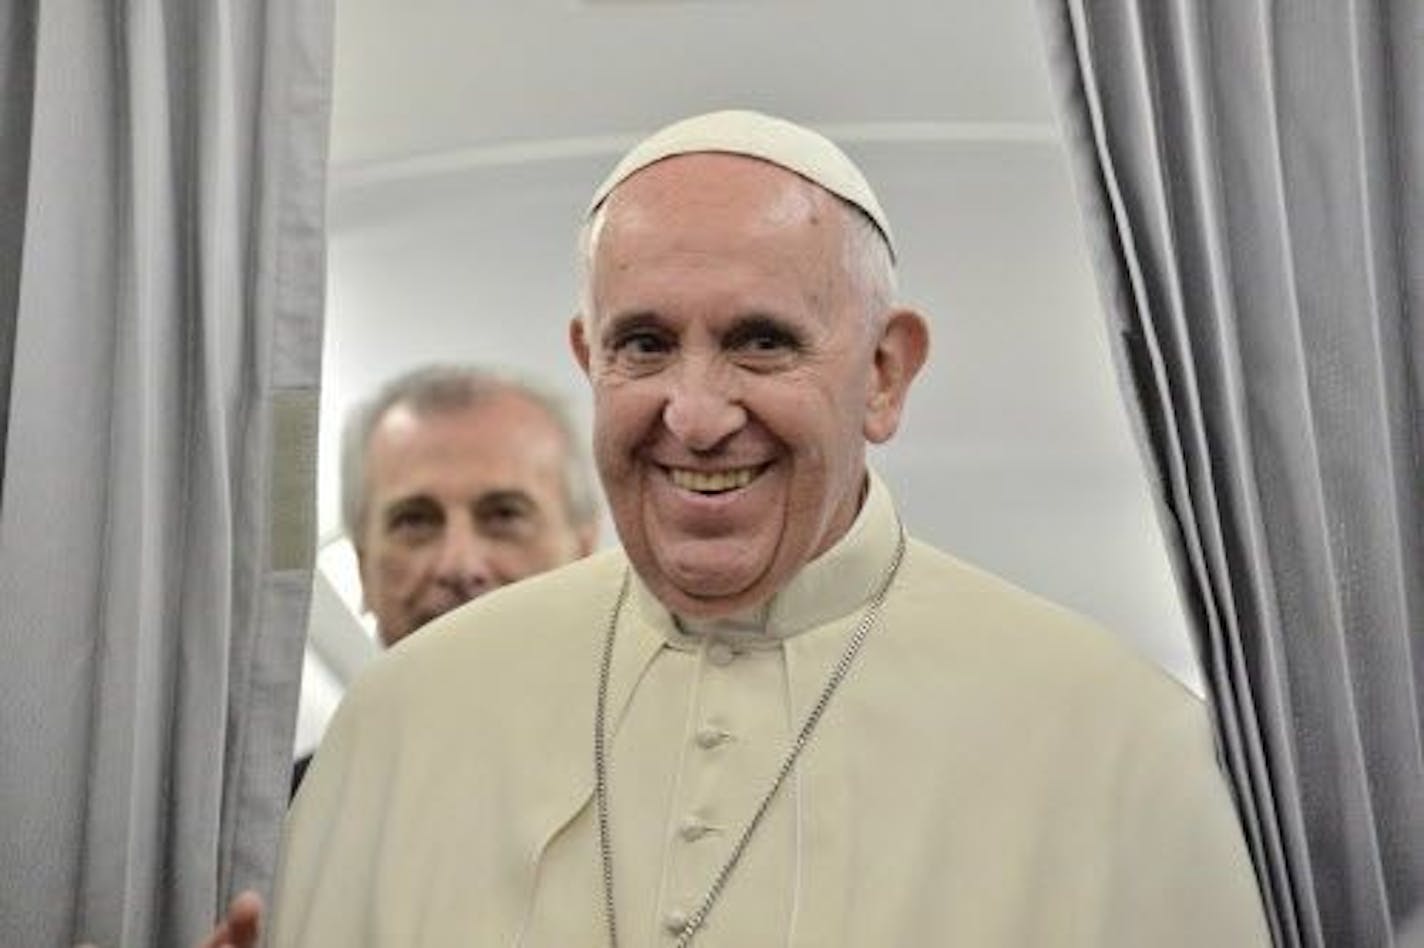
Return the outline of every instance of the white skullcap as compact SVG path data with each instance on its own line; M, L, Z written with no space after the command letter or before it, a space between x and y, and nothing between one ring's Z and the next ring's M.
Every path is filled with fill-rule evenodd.
M730 110L701 114L669 125L651 135L628 152L596 191L587 211L591 216L619 184L638 171L665 158L692 153L711 152L738 154L754 157L793 171L861 209L880 231L894 259L894 243L886 216L863 173L837 145L818 133L782 119L752 111Z

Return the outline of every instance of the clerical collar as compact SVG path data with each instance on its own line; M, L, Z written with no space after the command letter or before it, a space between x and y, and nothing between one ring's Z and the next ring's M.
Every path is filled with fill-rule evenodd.
M802 569L793 580L767 603L730 617L707 620L674 617L635 575L630 593L638 613L650 626L660 631L672 646L695 650L703 638L711 635L734 639L754 646L760 642L771 645L777 641L824 624L859 608L872 596L895 549L898 527L892 499L881 479L870 470L867 494L850 529L828 550Z

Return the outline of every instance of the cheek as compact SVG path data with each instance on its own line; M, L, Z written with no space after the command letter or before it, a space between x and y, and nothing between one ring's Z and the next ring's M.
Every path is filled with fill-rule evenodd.
M536 545L532 545L516 551L503 558L503 564L497 564L508 576L510 581L525 578L557 567L573 558L573 550L562 542L559 538L549 537Z
M626 382L601 384L595 391L594 416L594 450L601 469L606 471L606 466L619 467L629 463L629 452L651 437L660 419L663 402L659 388L655 382ZM616 489L616 483L605 483L607 489Z
M843 445L859 437L859 419L854 394L843 389L797 386L764 392L747 402L773 436L794 448L804 458L822 463L829 457L840 456Z
M376 559L377 579L380 587L388 594L401 595L416 583L421 571L420 566L422 555L419 550L387 549Z

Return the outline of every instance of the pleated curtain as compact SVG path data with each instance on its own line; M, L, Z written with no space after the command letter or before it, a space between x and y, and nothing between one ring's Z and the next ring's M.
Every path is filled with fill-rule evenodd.
M1414 0L1038 0L1066 135L1127 401L1157 485L1163 522L1192 621L1221 744L1279 945L1354 948L1415 944L1424 904L1424 327L1424 2Z
M0 525L0 946L187 946L197 942L232 891L269 885L285 801L312 561L317 389L320 365L325 241L323 227L332 14L329 0L4 0L0 10Z

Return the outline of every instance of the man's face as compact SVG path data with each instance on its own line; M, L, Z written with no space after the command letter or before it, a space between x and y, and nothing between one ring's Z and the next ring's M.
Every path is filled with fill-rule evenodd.
M594 545L593 526L578 528L571 521L564 490L565 443L560 431L542 408L516 393L498 393L468 407L417 413L402 404L387 410L372 433L365 461L367 507L356 543L365 604L375 614L380 638L389 646L432 619L484 592L585 556Z
M845 212L830 195L788 171L754 159L718 153L669 158L636 173L613 192L594 242L588 318L571 324L571 344L595 391L595 455L621 540L638 573L665 605L689 617L725 615L764 602L847 530L857 511L863 486L865 441L888 438L897 423L904 386L883 371L883 313L870 316L845 267Z

